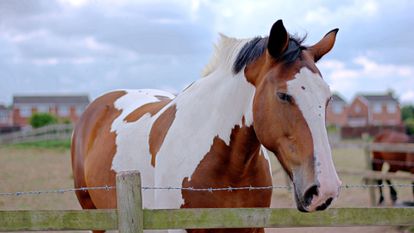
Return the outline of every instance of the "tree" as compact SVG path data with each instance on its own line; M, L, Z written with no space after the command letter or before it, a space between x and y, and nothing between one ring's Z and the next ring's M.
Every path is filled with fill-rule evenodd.
M405 126L406 126L406 130L407 134L412 135L414 135L414 118L408 118L410 119L406 119L404 122Z
M29 120L30 123L33 128L37 128L52 124L56 124L57 123L57 119L55 116L48 113L36 113L32 115Z
M402 116L402 120L404 121L410 118L414 118L414 106L412 105L405 105L407 106L403 106L401 109Z

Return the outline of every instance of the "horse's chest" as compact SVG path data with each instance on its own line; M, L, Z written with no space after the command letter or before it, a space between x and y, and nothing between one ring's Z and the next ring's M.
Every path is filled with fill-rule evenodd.
M230 191L226 190L215 191L214 188L243 187L256 187L271 186L272 184L267 160L262 155L256 155L254 159L246 166L240 166L240 164L234 164L230 156L223 156L211 150L200 163L197 167L190 179L186 177L182 182L182 187L205 188L212 188L212 191L192 191L182 190L182 196L184 203L180 208L214 208L237 207L269 207L271 198L272 190L234 190Z

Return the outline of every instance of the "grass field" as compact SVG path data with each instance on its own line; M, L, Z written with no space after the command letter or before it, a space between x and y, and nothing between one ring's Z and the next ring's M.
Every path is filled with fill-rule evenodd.
M70 140L51 140L49 141L27 142L17 144L9 146L8 145L9 148L22 149L31 149L35 148L46 149L58 149L69 150L70 148L70 144L71 144Z
M54 142L41 144L28 144L0 147L0 192L11 192L35 190L44 190L66 188L72 188L73 184L71 168L70 154L67 142L60 143ZM43 209L81 209L73 192L63 194L53 194L30 196L8 197L0 197L0 210ZM338 170L343 169L365 169L365 161L362 150L358 149L336 149L333 154L335 163ZM369 207L368 191L363 189L343 189L338 200L335 202L334 207ZM330 228L282 229L277 229L269 230L273 232L345 232L349 233L354 232L404 232L403 229L399 229L391 227L357 227L355 228L340 228L334 229ZM295 207L292 193L286 190L275 190L272 202L272 207ZM411 188L398 188L399 200L412 200ZM361 184L361 179L358 177L345 176L341 178L344 184ZM283 172L277 172L274 178L274 184L285 184L285 176ZM274 158L272 162L274 170L279 170L280 167ZM385 188L385 197L389 206L389 190Z

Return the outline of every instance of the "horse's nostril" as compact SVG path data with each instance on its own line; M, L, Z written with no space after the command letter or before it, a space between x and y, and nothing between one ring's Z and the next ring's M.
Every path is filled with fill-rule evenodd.
M321 205L316 208L317 211L321 211L324 210L329 207L329 206L333 200L333 198L329 198L325 203Z
M309 206L311 203L314 195L318 196L318 186L316 185L311 186L306 192L305 192L303 201L304 201L305 206Z
M333 200L333 198L329 198L329 200L328 198L326 202L325 202L328 207L332 202Z

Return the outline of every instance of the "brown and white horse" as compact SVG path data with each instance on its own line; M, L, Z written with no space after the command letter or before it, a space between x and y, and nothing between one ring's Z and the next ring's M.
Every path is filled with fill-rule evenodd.
M337 29L331 31L315 45L306 47L288 34L280 19L272 26L269 37L240 40L222 36L211 61L204 72L203 77L176 96L159 90L121 90L108 93L96 99L86 110L76 126L72 143L72 161L75 183L75 187L89 187L115 184L115 173L126 170L140 170L143 180L143 186L208 188L254 186L272 186L271 170L267 150L275 154L294 183L294 194L298 209L307 212L326 209L338 195L341 182L338 177L333 163L325 125L325 109L332 93L314 63L331 50L334 45ZM272 190L244 190L229 192L205 192L146 190L143 194L144 208L270 207ZM115 190L107 191L91 190L76 192L82 208L116 208ZM263 229L221 229L208 232L263 232ZM192 232L205 232L202 230L188 230Z
M374 171L381 171L384 163L388 163L389 167L388 172L406 171L414 174L414 154L412 153L383 152L377 151L373 151L372 167ZM414 143L414 139L408 135L400 132L387 130L379 133L374 137L374 142L379 143ZM390 190L390 196L394 205L397 200L397 193L395 189L391 185L391 180L385 180L389 186ZM379 200L378 204L383 204L384 200L383 191L381 186L379 186ZM377 180L378 184L382 185L383 180ZM413 187L413 198L414 196L414 185ZM410 202L406 202L407 204Z

